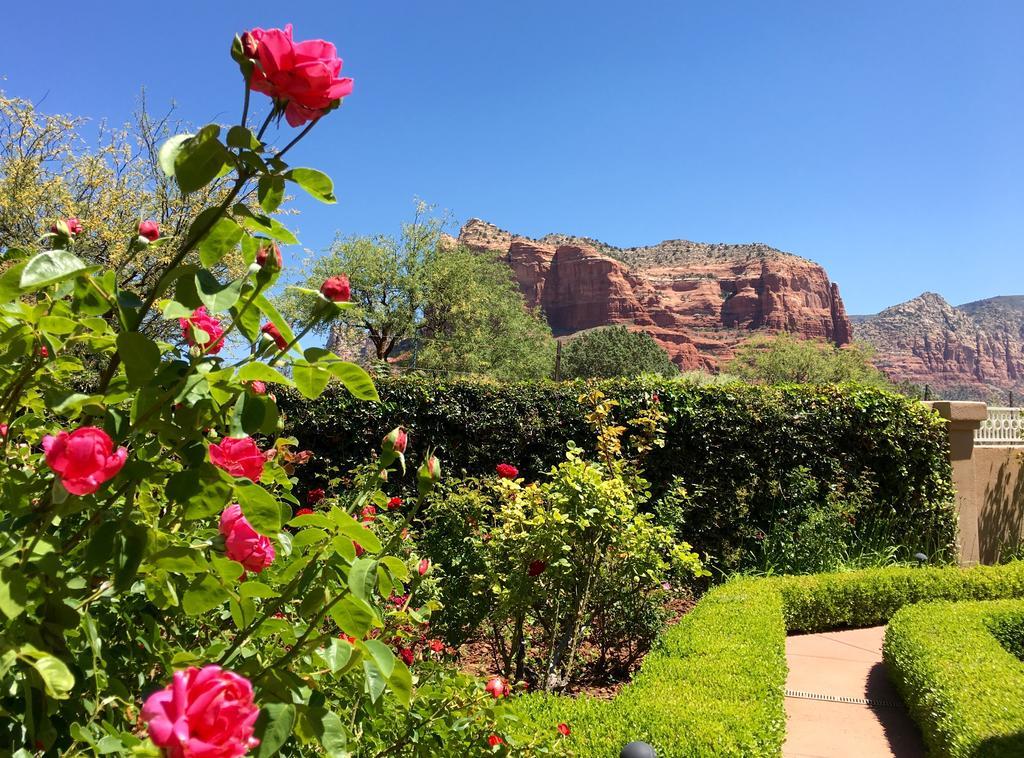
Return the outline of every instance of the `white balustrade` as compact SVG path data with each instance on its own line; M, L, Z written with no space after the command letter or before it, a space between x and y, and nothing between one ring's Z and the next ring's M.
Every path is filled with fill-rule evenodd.
M1024 445L1024 408L1018 407L991 407L987 409L988 415L975 434L975 445L984 446L1013 446Z

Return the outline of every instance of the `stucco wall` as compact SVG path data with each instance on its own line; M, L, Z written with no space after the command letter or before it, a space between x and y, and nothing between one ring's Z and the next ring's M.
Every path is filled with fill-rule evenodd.
M980 447L974 447L971 461L973 468L973 483L963 482L964 486L973 487L973 492L965 493L977 506L978 561L985 564L997 562L1002 555L1016 550L1024 539L1024 477L1021 472L1024 461L1024 447Z

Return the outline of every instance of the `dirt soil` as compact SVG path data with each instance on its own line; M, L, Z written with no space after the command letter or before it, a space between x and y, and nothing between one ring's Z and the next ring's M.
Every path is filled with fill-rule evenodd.
M643 654L630 661L632 652L627 646L611 651L606 666L600 669L595 665L599 653L594 646L582 645L580 651L580 659L586 663L578 667L577 676L561 694L576 696L582 694L601 699L612 699L624 685L628 683L642 662ZM459 647L456 662L461 672L480 677L492 676L500 670L500 661L491 642L486 637L477 637ZM696 604L696 598L674 598L667 606L670 612L669 624L675 623ZM532 656L539 655L539 651L531 651ZM527 682L527 689L531 688L533 682Z

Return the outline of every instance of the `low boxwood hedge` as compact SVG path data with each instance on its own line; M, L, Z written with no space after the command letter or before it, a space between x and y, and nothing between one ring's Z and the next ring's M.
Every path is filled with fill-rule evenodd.
M743 565L744 556L758 551L765 532L780 523L796 525L828 498L870 492L856 518L855 544L868 539L934 555L952 556L955 528L947 434L943 420L919 402L894 393L857 386L753 386L742 384L703 386L675 379L606 380L598 386L618 402L617 421L626 422L656 401L666 414L665 447L652 451L644 466L655 498L682 485L688 495L674 507L683 512L680 537L712 557L714 565L726 571ZM288 392L279 392L279 404L286 417L286 430L316 457L297 471L307 488L326 486L333 474L364 461L386 432L400 424L410 429L413 462L430 446L435 446L448 476L492 474L498 462L514 463L526 479L535 479L563 459L569 440L588 449L594 440L578 397L586 390L583 382L498 384L492 382L411 377L379 381L380 404L357 401L341 388L332 386L316 401ZM392 480L391 488L415 490L414 465L404 481Z
M1024 664L993 633L994 627L1018 640L1024 625L1024 600L925 603L904 608L892 617L885 635L884 656L897 687L921 729L931 755L955 758L1018 758L1024 755Z
M640 739L654 745L660 758L691 756L779 756L785 736L784 690L786 678L785 633L884 624L904 606L921 601L1024 597L1024 561L996 567L903 569L895 568L807 576L758 579L739 577L708 591L691 613L666 630L632 681L611 701L537 694L518 698L513 706L522 720L523 734L555 729L562 721L572 727L569 745L576 756L611 757L627 742Z

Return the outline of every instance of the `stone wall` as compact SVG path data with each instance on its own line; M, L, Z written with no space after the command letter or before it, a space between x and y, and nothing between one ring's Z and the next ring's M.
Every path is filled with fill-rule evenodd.
M991 564L1019 551L1024 539L1024 446L986 446L973 444L975 432L988 415L985 403L938 401L929 403L948 423L951 457L959 518L960 557L962 565Z

